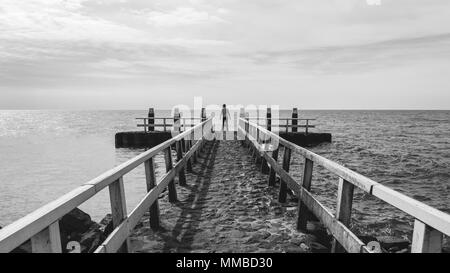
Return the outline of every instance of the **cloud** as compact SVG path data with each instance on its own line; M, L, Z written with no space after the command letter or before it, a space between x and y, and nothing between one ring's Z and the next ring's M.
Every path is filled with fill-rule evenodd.
M181 7L174 10L168 12L152 11L148 12L148 22L153 25L160 27L167 27L180 26L200 24L213 23L222 23L227 22L220 17L212 15L205 11L200 11L190 7Z
M305 73L318 73L322 74L327 73L361 73L374 70L382 69L394 66L403 66L424 61L447 62L450 60L450 34L445 34L403 39L396 39L373 43L341 46L332 46L273 51L264 51L241 53L232 56L251 60L255 65L269 66L275 64L284 64L301 70Z
M363 0L245 0L49 0L3 0L0 9L0 91L22 89L45 88L47 93L78 89L98 89L105 86L117 92L168 86L171 90L190 89L202 93L211 90L232 90L250 96L252 88L259 90L280 86L287 90L298 85L314 89L314 82L320 81L326 89L326 79L337 76L342 77L337 82L343 86L361 75L376 75L397 69L411 74L438 66L440 71L425 83L407 88L419 93L436 87L424 88L430 82L444 82L449 76L441 67L449 60L450 4L449 0L382 0L381 6L370 6ZM404 82L395 82L403 88ZM391 77L394 86L396 77ZM309 81L305 77L315 78Z

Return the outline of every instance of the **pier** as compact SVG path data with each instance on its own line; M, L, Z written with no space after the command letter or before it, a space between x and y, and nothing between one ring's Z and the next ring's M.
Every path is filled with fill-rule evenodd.
M379 251L363 241L351 231L353 192L358 189L410 215L415 219L411 252L418 253L432 252L437 253L442 251L443 236L450 236L450 215L397 192L288 140L255 121L243 115L239 119L237 135L241 140L216 140L217 132L213 130L212 118L204 118L179 130L177 135L161 142L134 158L110 170L52 202L0 230L0 252L10 252L30 239L32 252L45 252L60 253L66 248L61 242L59 222L62 217L103 190L109 189L113 229L106 239L96 248L95 253L168 251L191 251L199 242L205 250L217 251L217 245L226 245L226 249L248 252L264 249L264 243L280 230L266 228L264 214L254 211L244 211L244 203L258 202L257 197L280 204L296 202L292 210L280 209L279 227L295 226L293 230L275 240L282 252L294 251L307 252L311 245L307 237L296 238L296 234L307 235L312 222L321 224L331 236L331 252L370 253ZM314 170L318 165L326 169L339 183L335 213L325 206L312 194ZM145 168L145 181L147 193L137 206L128 213L124 189L125 175L143 164ZM146 247L143 237L161 229L162 222L172 229L167 231L175 240L158 244L153 248ZM304 170L301 179L296 179L289 173L294 154L303 161ZM160 154L164 155L166 173L156 178L154 157ZM231 219L239 219L242 230L231 230L226 222ZM165 214L160 206L164 201L177 207ZM225 181L221 178L226 169L231 166L231 178ZM145 134L149 134L151 128L160 124L146 122ZM198 229L204 230L204 236L195 236ZM266 251L274 251L271 245L266 245ZM290 125L299 126L295 117ZM250 232L253 236L247 237L246 232ZM304 240L295 244L296 239ZM138 226L147 228L137 230ZM305 126L310 127L308 120Z
M135 119L138 121L137 127L142 131L120 132L115 135L115 144L116 148L151 148L171 138L173 132L183 132L206 120L206 109L203 108L199 117L191 117L185 118L181 116L179 111L175 109L173 117L155 117L155 113L154 108L149 108L148 117L139 117ZM316 118L298 118L299 113L297 108L292 109L292 118L276 118L272 117L272 112L269 107L266 112L266 117L248 117L250 121L254 122L259 125L270 131L276 128L281 137L299 146L306 147L323 143L330 143L333 136L329 133L310 132L316 127L312 122L316 121ZM233 134L237 134L236 130Z

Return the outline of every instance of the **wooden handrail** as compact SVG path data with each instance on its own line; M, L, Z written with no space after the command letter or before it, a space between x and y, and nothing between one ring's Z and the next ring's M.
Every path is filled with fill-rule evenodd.
M134 118L137 120L143 120L143 124L141 123L137 124L137 127L144 128L144 132L147 132L152 131L157 127L162 127L164 132L165 131L169 128L174 128L174 131L184 131L185 128L194 127L199 124L198 120L204 120L201 118L195 118L193 117L189 118L161 117L149 117L151 118L146 117L144 118ZM162 120L163 124L159 123L154 124L155 120ZM171 123L168 123L167 120L171 121ZM153 120L153 123L149 122ZM190 121L191 122L186 122L186 121Z
M249 120L297 120L301 121L312 120L316 120L318 119L312 118L273 118L257 117L249 117Z
M200 120L203 118L193 118L195 117L190 118L186 118L180 117L182 118L166 117L154 117L150 118L146 117L147 118L134 118L137 120L175 120L173 119L182 120Z
M0 253L10 252L28 240L32 240L33 251L54 252L61 252L61 246L57 250L55 241L60 240L57 226L59 219L95 195L106 187L110 187L110 192L113 218L120 219L121 223L114 224L115 228L113 232L102 245L97 252L106 252L119 250L131 231L145 212L149 210L157 197L187 163L188 159L203 145L204 140L209 138L212 133L210 129L213 120L210 118L190 129L125 162L77 188L63 196L5 227L0 230ZM150 161L159 153L181 141L188 140L192 142L194 134L202 136L184 155L182 159L176 163L172 170L166 173L156 186L149 190L146 196L130 214L126 215L124 208L123 181L123 176L142 164Z
M302 205L306 207L318 217L331 232L340 246L350 252L370 252L366 247L347 227L350 221L353 185L412 216L416 219L414 230L412 252L441 252L443 234L450 236L450 215L427 205L378 183L362 175L286 140L274 133L244 118L240 118L239 131L245 135L245 139L254 147L271 167L271 175L268 183L273 185L274 178L273 173L277 173L283 182L299 195L299 223L301 227L304 223ZM267 153L275 150L277 158L279 146L296 153L305 158L305 176L312 175L312 165L318 164L339 177L340 183L338 198L338 214L333 216L330 211L311 195L308 184L300 184ZM276 144L270 145L259 143L262 135ZM348 188L347 184L352 185Z
M305 128L305 132L306 136L309 132L309 128L316 128L316 126L310 124L310 121L314 121L318 119L308 118L277 118L265 117L267 118L261 117L248 117L248 115L246 119L251 120L256 120L256 124L259 126L260 125L259 121L262 120L266 121L267 125L267 128L271 130L276 130L276 128L286 128L285 131L287 133L289 132L289 128L291 128L292 132L297 132L298 127L299 128ZM285 124L275 124L273 123L274 119L276 121L285 121ZM305 124L300 125L297 121L305 121Z

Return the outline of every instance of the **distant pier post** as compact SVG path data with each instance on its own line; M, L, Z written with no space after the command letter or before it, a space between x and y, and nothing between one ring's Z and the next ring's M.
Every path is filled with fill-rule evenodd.
M269 106L267 109L267 113L266 115L267 119L266 123L267 121L267 130L270 131L271 131L272 119L271 121L272 116L271 113L271 109Z
M174 111L173 129L176 132L180 132L181 116L181 115L178 108L177 107Z
M241 106L239 113L239 118L241 119L245 119L245 109L242 107ZM243 134L239 129L237 133L238 135L238 140L244 140L245 138L244 132ZM242 121L238 120L238 124L242 123L240 122ZM243 142L242 143L245 147L245 142Z
M154 108L149 108L148 117L148 131L154 131L155 126L150 126L153 125L154 125L155 120L154 119L155 117ZM143 128L147 129L146 127ZM146 129L145 131L147 131Z
M202 108L201 113L201 120L202 122L206 121L206 109L204 108Z
M298 124L298 110L297 108L293 108L292 117L292 123L293 127L292 128L292 132L296 132L299 130L297 130L298 128L294 126L297 126Z

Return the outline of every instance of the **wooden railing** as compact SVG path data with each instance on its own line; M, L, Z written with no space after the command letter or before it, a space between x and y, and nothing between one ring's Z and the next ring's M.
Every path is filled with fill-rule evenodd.
M450 215L431 207L380 184L362 175L290 142L246 119L240 117L239 124L239 132L245 136L245 143L253 150L255 158L260 158L263 170L270 167L268 184L274 187L276 174L280 177L279 202L285 202L288 186L299 197L297 226L298 230L306 230L307 216L310 212L322 222L334 237L332 252L372 252L349 228L350 223L354 188L357 187L367 193L399 209L415 218L411 252L415 253L428 252L441 252L442 248L443 234L450 236ZM334 214L314 197L310 191L312 185L313 165L320 165L335 175L339 178L336 213ZM298 154L305 159L302 181L298 182L289 174L289 170L292 153ZM280 149L284 150L282 167L277 162Z
M144 122L137 124L137 127L143 127L145 132L152 131L157 127L162 127L164 132L171 128L175 131L184 131L199 124L203 118L173 118L163 117L159 118L155 117L156 118L136 118L136 120L140 120ZM155 123L155 121L162 121L162 123Z
M52 202L0 230L0 253L10 252L25 242L31 239L32 252L45 252L58 253L62 252L59 224L59 219L107 187L109 191L114 230L95 252L100 253L123 251L128 251L128 238L131 233L146 211L150 211L150 224L152 228L157 228L159 224L158 196L167 186L169 202L174 202L177 198L176 188L174 178L178 175L180 185L186 184L184 169L191 170L192 166L192 161L196 161L197 155L205 140L212 138L211 126L212 120L208 119L200 124L145 152L105 173ZM131 212L127 215L123 176L142 164L145 166L147 194ZM166 172L157 182L155 174L154 157L161 152L165 154ZM176 146L177 158L174 166L172 158L172 146Z
M257 121L256 122L257 125L261 126L263 125L259 122L261 121L265 121L265 127L270 131L272 127L279 127L281 132L281 128L284 128L285 133L289 132L289 128L291 128L290 132L297 132L298 127L299 128L305 128L305 134L308 134L310 128L314 128L317 126L310 124L310 121L314 121L317 119L307 118L260 118L254 118L250 117L249 120L253 121ZM300 122L304 122L304 124L299 124Z

